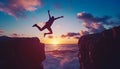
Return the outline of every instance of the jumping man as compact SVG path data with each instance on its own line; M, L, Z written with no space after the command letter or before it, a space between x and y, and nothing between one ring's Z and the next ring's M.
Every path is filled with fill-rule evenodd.
M45 30L43 29L48 29L50 31L48 33L44 33L44 37L48 34L52 34L53 33L51 27L54 21L60 18L63 18L65 16L56 17L55 19L55 17L50 15L50 11L48 10L49 19L46 23L42 28L40 27L36 24L35 24L31 27L36 27L41 31Z

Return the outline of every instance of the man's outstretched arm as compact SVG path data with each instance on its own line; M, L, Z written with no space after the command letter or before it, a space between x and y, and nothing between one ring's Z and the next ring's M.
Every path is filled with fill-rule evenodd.
M65 17L64 16L60 16L60 17L55 18L55 20L61 18Z
M51 18L50 11L48 9L48 13L50 19Z

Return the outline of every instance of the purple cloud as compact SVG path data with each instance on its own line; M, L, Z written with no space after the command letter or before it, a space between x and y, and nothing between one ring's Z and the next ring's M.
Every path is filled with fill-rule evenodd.
M71 38L71 37L75 39L79 39L80 37L84 35L88 35L90 33L87 31L81 30L81 31L77 33L75 32L68 32L67 34L63 34L62 33L61 38Z
M73 32L68 32L67 35L69 37L71 37L76 36L81 34Z
M20 37L20 34L14 33L10 35L12 36L10 37Z
M4 31L2 30L0 30L0 34L4 33Z
M74 37L74 39L79 39L80 37L81 36L78 36Z
M7 13L7 14L16 18L21 17L25 17L25 12L27 11L31 12L37 10L37 7L41 6L41 0L9 0L11 1L7 0L3 1L4 0L0 1L0 11L3 12Z
M80 32L80 36L87 35L90 33L87 31L81 30Z
M62 33L61 38L66 38L66 37L70 38L71 37L76 37L80 36L80 33L70 32L66 33L68 34L63 34Z
M106 24L106 22L112 17L108 16L98 17L96 17L89 13L83 12L80 13L79 14L78 12L77 17L85 22L92 22L97 23L95 22L100 23Z
M83 21L82 25L86 28L88 29L87 32L87 33L91 34L94 33L103 32L101 31L105 30L104 24L105 25L106 25L108 21L111 17L107 16L101 17L96 17L89 13L83 12L80 13L79 14L78 12L77 17ZM82 32L83 32L83 31L82 30Z
M2 30L0 30L0 36L3 35L4 31Z
M23 34L13 33L9 35L12 37L23 37L27 35Z

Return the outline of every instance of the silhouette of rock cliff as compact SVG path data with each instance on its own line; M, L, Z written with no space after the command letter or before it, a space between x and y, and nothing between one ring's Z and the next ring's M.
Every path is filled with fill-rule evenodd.
M37 38L12 38L4 36L3 36L1 37L0 38L0 69L43 69L42 61L46 58L45 57L44 44L40 43L39 39Z
M93 34L84 36L79 39L78 48L79 46L79 55L80 69L120 69L120 25L119 27L115 27L111 29L103 31L102 33Z

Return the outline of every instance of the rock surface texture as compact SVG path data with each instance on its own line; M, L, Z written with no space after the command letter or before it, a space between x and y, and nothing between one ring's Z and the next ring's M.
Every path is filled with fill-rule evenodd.
M115 27L111 29L107 30L104 31L100 33L94 34L83 36L79 39L78 45L79 49L79 55L80 69L120 69L120 25L119 27Z
M43 69L42 61L45 59L45 55L44 44L40 43L39 39L37 38L12 38L4 36L1 36L0 39L0 69Z

